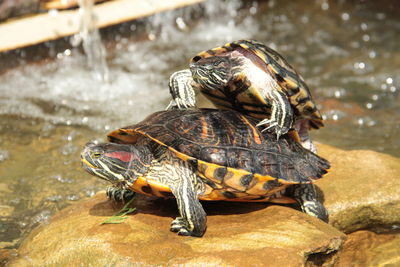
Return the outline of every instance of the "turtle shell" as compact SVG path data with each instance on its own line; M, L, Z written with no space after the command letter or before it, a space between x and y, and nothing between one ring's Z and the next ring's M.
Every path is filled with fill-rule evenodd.
M191 63L196 62L203 58L230 55L232 58L239 57L245 58L250 61L252 65L271 77L279 85L277 89L285 94L293 108L296 120L305 119L309 120L311 127L318 129L323 126L323 119L312 98L309 88L302 77L296 71L279 53L261 43L251 40L241 40L229 43L223 46L214 48L200 53L191 59ZM252 84L247 78L247 74L243 71L238 77L240 84L236 81L227 85L230 89L227 94L216 90L209 90L200 86L200 90L218 107L223 108L232 108L258 118L265 118L269 116L271 112L270 107L263 96L265 94L262 87ZM241 60L237 61L239 69L244 67ZM231 107L233 102L236 107ZM253 70L248 72L254 73Z
M291 137L285 134L278 141L275 135L268 133L262 133L256 126L257 120L235 111L207 109L171 110L154 113L138 124L121 128L110 133L108 137L111 142L134 144L144 136L165 147L174 153L181 159L189 162L197 170L197 174L202 178L206 186L205 192L198 198L206 200L252 200L259 199L260 201L291 184L308 183L323 176L329 167L329 163L324 159L305 149ZM167 191L165 185L159 185L161 191ZM155 194L162 196L166 194Z

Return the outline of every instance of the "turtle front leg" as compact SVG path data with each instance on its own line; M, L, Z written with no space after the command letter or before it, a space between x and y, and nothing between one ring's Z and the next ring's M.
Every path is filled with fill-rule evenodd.
M167 109L172 109L176 108L181 109L185 109L189 108L196 107L195 91L192 85L193 80L192 75L189 69L178 71L171 75L169 81L169 85L170 93L173 99L168 106Z
M179 217L172 221L170 230L184 236L195 236L200 237L204 235L207 221L206 214L198 198L198 195L196 189L197 176L191 169L186 166L187 163L181 161L182 166L175 168L176 174L179 179L174 179L175 183L171 187L172 192L176 198L178 208L180 215Z
M107 197L117 202L121 202L126 203L130 201L135 195L136 193L128 189L124 189L119 187L113 186L109 186L111 187L107 187L106 192Z
M269 130L273 130L276 134L278 139L282 135L287 133L290 129L292 125L293 119L293 111L289 101L288 102L287 96L283 93L277 90L271 90L266 94L266 98L268 99L272 106L270 119L265 119L258 123L257 126L267 125L267 127L261 131Z
M327 211L321 202L317 200L315 188L313 184L300 184L296 185L293 185L288 188L287 191L300 205L303 212L312 216L316 217L325 222L328 222L329 218Z

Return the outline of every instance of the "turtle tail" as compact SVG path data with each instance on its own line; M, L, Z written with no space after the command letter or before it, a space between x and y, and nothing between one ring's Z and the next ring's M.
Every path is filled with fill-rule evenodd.
M302 147L299 143L295 143L293 149L295 152L300 154L296 159L294 163L297 174L301 177L299 181L306 181L310 182L320 178L327 173L331 166L330 165L329 161L314 153Z
M328 160L325 159L321 157L310 151L308 154L308 157L307 157L312 166L315 171L315 175L311 176L312 177L315 179L319 179L320 178L327 173L331 166Z

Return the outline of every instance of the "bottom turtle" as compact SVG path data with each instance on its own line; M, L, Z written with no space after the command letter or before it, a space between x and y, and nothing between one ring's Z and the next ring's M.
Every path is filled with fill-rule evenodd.
M186 110L171 110L154 113L138 124L122 128L112 132L108 136L110 143L88 143L80 156L84 170L110 182L114 185L107 190L107 195L114 200L127 201L135 192L162 197L176 197L180 216L171 223L171 231L176 232L180 235L202 236L206 229L206 215L199 200L256 201L268 201L280 203L298 202L305 213L327 222L328 216L324 207L316 198L316 194L312 181L322 177L330 167L329 162L304 148L290 136L284 134L278 141L273 133L263 132L256 126L257 120L234 111L206 109L190 109Z

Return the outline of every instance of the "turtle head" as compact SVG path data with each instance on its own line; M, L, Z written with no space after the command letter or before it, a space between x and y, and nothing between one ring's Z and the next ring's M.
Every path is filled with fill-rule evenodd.
M191 59L190 68L194 81L202 86L207 88L211 90L216 89L222 89L228 83L232 76L231 72L232 66L230 57L225 56L214 56L208 57L196 56Z
M115 184L125 184L135 180L147 170L148 166L148 160L141 147L136 147L132 145L125 144L105 143L100 143L90 142L86 144L84 149L81 154L81 163L84 169L91 174Z

